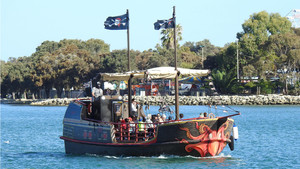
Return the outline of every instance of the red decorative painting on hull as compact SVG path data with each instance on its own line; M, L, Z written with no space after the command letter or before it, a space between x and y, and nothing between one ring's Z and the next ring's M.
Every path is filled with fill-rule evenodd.
M211 128L204 124L199 125L198 121L194 124L196 124L195 128L199 131L200 135L196 136L193 136L188 128L179 128L187 132L187 137L193 140L199 140L199 143L193 144L189 143L187 140L183 139L181 141L182 143L186 143L185 149L187 152L191 152L192 150L196 150L201 156L202 157L209 156L213 156L217 155L223 150L226 145L226 142L229 138L230 134L228 131L225 135L225 131L227 128L229 123L227 120L225 123L220 126L218 130L212 130Z

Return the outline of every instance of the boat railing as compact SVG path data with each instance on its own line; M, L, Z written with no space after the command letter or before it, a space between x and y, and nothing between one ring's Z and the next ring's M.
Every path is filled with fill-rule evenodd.
M134 143L147 141L152 139L156 136L157 132L157 128L159 124L160 123L155 123L133 122L135 123L128 122L124 123L121 122L117 123L110 123L113 125L114 131L113 129L114 135L114 139L113 141L121 143L123 142L126 143L130 143L130 142Z
M194 118L175 120L169 120L162 122L145 123L143 122L125 122L111 123L113 127L113 141L121 143L134 143L148 141L152 139L157 135L158 127L159 126L165 124L174 123L178 122L196 120L203 119L207 119L210 117L197 117L199 118Z

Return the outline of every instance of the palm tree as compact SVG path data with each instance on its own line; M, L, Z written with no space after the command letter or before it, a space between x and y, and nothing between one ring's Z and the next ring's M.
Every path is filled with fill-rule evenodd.
M233 70L231 70L228 72L218 70L214 69L211 74L213 79L213 81L218 92L222 94L226 94L231 93L233 86L236 85L236 78Z
M163 29L161 32L161 34L164 36L161 38L162 42L162 46L167 48L168 49L174 49L174 29ZM178 45L178 41L182 40L182 26L179 24L177 24L176 27L176 42Z

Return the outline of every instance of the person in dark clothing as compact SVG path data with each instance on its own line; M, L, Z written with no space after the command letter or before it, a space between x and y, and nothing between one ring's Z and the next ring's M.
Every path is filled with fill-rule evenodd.
M93 101L92 110L93 114L92 112L92 117L97 120L100 120L100 111L101 105L100 101L101 97L103 94L103 90L101 88L101 83L99 82L98 81L96 87L93 87L92 91Z

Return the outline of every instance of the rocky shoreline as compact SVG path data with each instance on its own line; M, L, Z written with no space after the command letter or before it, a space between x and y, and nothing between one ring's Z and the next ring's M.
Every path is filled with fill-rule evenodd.
M229 96L225 95L221 96L179 96L180 105L209 105L207 104L216 105L300 105L300 96L282 95L275 95L259 95L243 96L235 95ZM65 106L67 105L76 98L58 98L56 99L32 100L26 99L28 100L8 100L2 99L0 103L7 104L29 104L35 106ZM133 96L137 101L144 104L153 105L159 105L164 104L175 105L175 96ZM122 99L127 100L126 96ZM85 98L88 99L90 98Z
M179 97L180 106L181 105L209 105L207 104L216 105L300 105L300 96L280 95L263 95L243 96L239 96L235 95L231 96L224 95L222 96L185 96ZM135 97L137 101L141 102L145 104L154 105L156 105L163 101L167 104L175 104L175 99L174 97L158 96L149 96L147 97Z
M64 106L68 105L71 101L75 99L76 98L59 98L55 99L22 99L14 99L16 100L10 99L1 99L1 104L28 104L34 106Z

